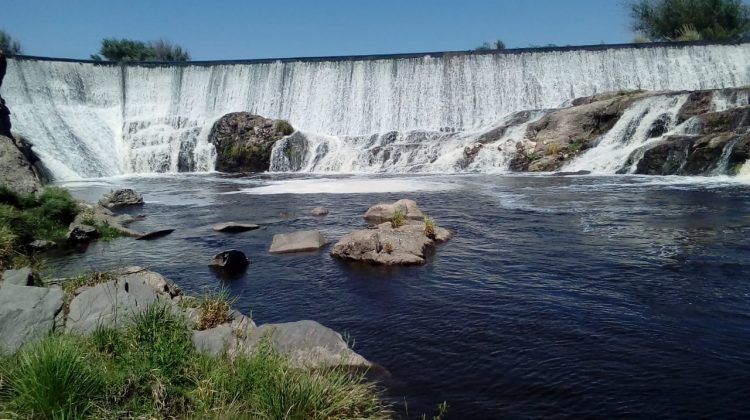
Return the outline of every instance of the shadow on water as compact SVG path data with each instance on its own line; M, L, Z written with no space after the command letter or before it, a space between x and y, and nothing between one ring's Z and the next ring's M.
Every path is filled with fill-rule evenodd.
M49 266L62 276L90 267L143 264L170 277L190 293L223 286L238 297L237 307L260 323L313 319L352 337L356 351L391 371L389 396L401 407L405 398L411 413L432 412L440 401L448 401L451 418L646 417L739 417L750 411L750 283L750 186L634 177L507 177L495 176L411 177L406 180L446 186L422 191L355 194L297 194L290 192L279 194L236 193L279 180L308 180L312 177L271 176L244 178L192 176L123 179L73 187L75 195L92 200L114 187L132 187L145 193L146 206L133 211L148 216L132 227L147 232L166 226L178 228L170 235L148 243L125 239L92 244L86 252L50 257ZM411 197L442 226L458 232L421 267L368 267L332 259L327 248L320 252L275 256L267 253L273 234L303 229L318 229L334 241L352 229L366 226L361 216L371 203ZM225 279L205 265L218 251L235 248L244 251L252 262L245 273ZM229 235L211 231L211 224L231 220L261 224L262 229ZM322 218L308 214L316 206L328 206L331 214ZM341 177L342 181L356 182L358 177Z

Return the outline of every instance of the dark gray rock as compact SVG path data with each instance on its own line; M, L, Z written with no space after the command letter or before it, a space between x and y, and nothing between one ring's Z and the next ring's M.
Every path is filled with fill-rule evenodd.
M142 234L142 235L137 237L136 240L153 240L161 238L170 234L174 232L176 230L174 229L161 229L163 230L159 230Z
M226 250L228 251L223 251L217 254L210 260L208 266L221 269L228 271L240 271L245 269L250 263L250 261L244 253L238 250Z
M299 231L296 232L274 235L269 251L271 253L277 254L316 251L330 242L318 231Z
M225 222L213 225L212 228L214 231L228 233L237 233L242 232L259 229L260 226L256 224L249 224L233 222Z
M93 226L82 224L72 224L68 232L67 237L67 241L74 244L77 243L86 243L96 239L100 237L100 232Z
M294 129L288 122L281 120L272 120L245 112L238 112L225 115L216 121L209 136L209 142L215 145L217 153L216 170L229 173L242 172L263 172L269 169L271 151L275 143L282 138L293 133Z
M110 192L100 199L99 204L104 207L109 209L130 206L138 206L144 204L143 196L132 189L121 189Z
M3 272L2 277L2 284L8 284L22 286L32 286L35 282L35 278L32 270L28 267L24 267L19 269L13 270L7 270Z
M58 287L52 287L48 288L0 284L0 353L13 353L24 344L37 340L49 334L54 328L56 315L61 311L63 304L63 291Z

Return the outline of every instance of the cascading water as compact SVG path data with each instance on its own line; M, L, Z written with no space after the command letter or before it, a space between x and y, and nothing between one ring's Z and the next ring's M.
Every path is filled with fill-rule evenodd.
M732 87L750 84L750 44L631 47L611 47L513 52L496 54L446 54L431 56L262 61L239 63L191 63L183 65L120 65L56 61L28 58L11 60L2 92L12 110L15 129L32 140L43 161L57 178L91 177L143 172L212 171L216 152L207 140L213 122L228 112L244 111L290 121L304 133L307 151L318 157L301 159L299 170L334 171L408 171L499 170L507 163L507 144L484 145L468 151L472 161L463 163L465 148L473 143L477 136L507 115L524 110L552 108L574 98L602 92L627 89L684 90ZM276 151L275 170L289 169ZM384 148L381 156L369 156L379 147ZM392 155L384 156L389 146Z

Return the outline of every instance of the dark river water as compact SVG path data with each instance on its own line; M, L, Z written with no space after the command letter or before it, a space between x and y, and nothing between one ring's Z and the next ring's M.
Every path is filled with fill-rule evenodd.
M448 401L450 418L562 418L623 417L738 418L750 413L750 185L673 178L450 176L416 177L285 177L223 178L216 175L113 179L68 184L76 196L93 200L112 188L131 187L144 193L147 205L133 212L146 214L146 219L132 226L140 230L175 227L173 235L148 243L125 238L92 245L87 252L50 259L48 266L59 275L112 266L145 265L173 279L189 293L224 285L238 298L237 307L261 323L314 319L353 338L355 350L393 373L389 394L401 412L407 403L410 416L433 411L441 401ZM457 232L423 267L375 268L339 262L324 252L276 257L267 253L273 234L302 229L318 229L334 241L350 230L364 226L362 215L371 204L411 197L442 226ZM210 255L229 247L243 250L253 262L243 277L220 280L206 265ZM232 235L211 232L210 224L230 220L262 224L261 230ZM309 216L311 208L323 205L332 211L326 218Z

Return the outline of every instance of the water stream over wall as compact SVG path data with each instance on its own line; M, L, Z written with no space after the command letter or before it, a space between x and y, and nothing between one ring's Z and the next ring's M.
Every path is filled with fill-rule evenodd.
M508 163L507 143L519 134L507 133L501 141L480 148L470 163L462 164L467 145L515 112L557 107L571 99L602 92L629 89L664 90L692 90L750 85L750 44L631 47L606 47L557 50L522 51L494 54L440 54L400 57L265 60L231 63L190 63L182 65L121 65L28 58L11 59L2 92L13 113L14 129L32 140L43 161L57 178L68 179L155 172L212 171L216 152L206 139L215 120L228 112L243 111L291 121L302 133L278 146L274 154L273 170L388 172L502 171ZM281 149L296 141L301 156L286 161Z

